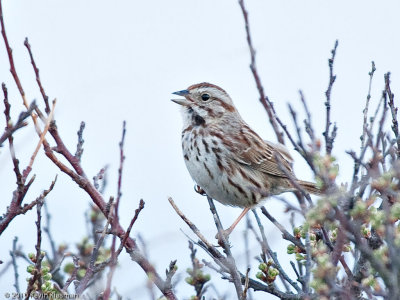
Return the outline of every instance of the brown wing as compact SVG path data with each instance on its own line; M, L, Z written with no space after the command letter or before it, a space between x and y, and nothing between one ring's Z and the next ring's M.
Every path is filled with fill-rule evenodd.
M282 145L278 145L262 140L256 133L246 126L241 131L240 139L233 145L236 151L234 151L234 159L239 163L247 165L253 169L279 177L288 177L282 170L281 167L286 169L289 173L293 173L291 163L292 159L286 148ZM280 158L277 161L276 156ZM280 160L281 168L279 165Z

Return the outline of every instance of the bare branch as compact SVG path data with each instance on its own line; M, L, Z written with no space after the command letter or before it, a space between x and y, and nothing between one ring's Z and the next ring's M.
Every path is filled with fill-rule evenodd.
M72 282L76 279L78 270L79 270L79 258L73 255L72 257L73 259L74 269L71 274L67 281L62 289L62 290L64 293L67 292L68 288Z
M16 260L16 255L17 249L16 245L17 245L18 238L19 237L15 236L13 242L13 247L11 252L10 250L10 255L12 259L12 263L14 270L14 275L15 281L14 286L18 295L20 292L20 291L18 279L19 276L18 271L18 266Z
M209 203L212 214L214 218L214 221L218 231L219 240L221 240L221 245L224 249L225 255L226 253L227 266L229 270L230 275L232 276L232 280L235 286L237 295L239 300L240 300L243 293L243 290L239 273L237 269L236 263L232 254L230 250L230 246L226 236L223 232L223 228L214 204L212 199L207 195L207 199Z
M35 263L35 267L31 279L29 280L25 299L28 300L32 292L36 290L41 293L42 289L41 290L42 283L42 275L41 271L42 267L42 261L44 257L44 254L41 249L42 236L41 235L42 232L41 227L41 210L44 201L44 197L38 201L37 206L37 221L35 222L37 229L37 242L35 246L36 252ZM36 289L35 287L36 284Z
M364 148L366 136L367 136L368 122L368 115L369 105L371 97L371 93L372 83L373 76L376 69L374 61L372 61L371 64L371 70L368 74L370 78L369 80L368 93L366 99L365 107L363 111L363 132L361 138L360 136L361 142L361 150Z
M300 249L305 252L305 247L302 242L287 231L274 217L266 210L264 206L262 206L261 209L262 213L280 230L284 239L290 241Z
M333 74L333 67L336 54L336 52L338 45L338 40L336 40L335 43L334 47L331 51L332 56L331 57L328 61L329 69L329 84L327 89L325 93L326 96L326 100L325 104L326 108L326 123L325 130L323 134L325 138L326 148L326 153L330 155L333 147L333 143L336 135L337 128L335 124L332 132L330 132L331 120L330 112L331 108L331 93L333 85L336 79L336 75Z
M56 103L56 99L54 99L53 102L52 108L46 121L45 126L40 136L39 142L38 143L33 154L32 154L29 165L26 168L23 172L23 177L26 179L32 169L33 164L35 160L37 154L45 138L45 136L47 133L51 122L53 118Z
M80 128L77 133L78 137L78 141L77 148L75 155L75 156L80 162L83 152L83 147L84 141L83 136L83 132L85 128L85 122L82 121L80 125Z
M390 72L389 72L384 75L385 80L385 92L387 96L389 99L388 104L391 111L392 119L392 125L391 127L394 134L396 138L397 144L397 156L399 159L400 155L400 143L399 128L397 118L397 114L398 108L394 106L394 95L391 90L390 83Z
M251 60L250 66L259 94L260 98L259 99L268 114L269 120L271 124L276 135L277 139L279 143L284 144L283 133L279 131L279 129L274 115L272 111L271 104L265 94L263 86L261 82L260 76L259 76L256 64L256 52L253 46L249 23L248 18L248 13L245 7L244 0L239 0L239 4L241 8L244 17L247 41L249 48Z
M28 38L25 38L24 44L26 47L29 53L32 65L36 76L36 80L43 98L45 103L45 111L48 115L50 112L50 108L48 100L49 98L46 94L42 85L41 80L39 74L39 70L37 67L32 54L31 47L29 43Z

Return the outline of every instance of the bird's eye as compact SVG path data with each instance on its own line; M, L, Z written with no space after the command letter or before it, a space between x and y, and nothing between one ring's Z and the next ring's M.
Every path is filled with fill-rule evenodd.
M202 94L201 97L201 99L204 101L206 101L210 99L210 95L205 93L206 94Z

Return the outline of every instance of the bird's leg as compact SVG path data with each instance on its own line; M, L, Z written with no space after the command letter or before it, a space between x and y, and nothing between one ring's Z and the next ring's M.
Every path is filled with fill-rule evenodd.
M239 216L228 229L224 230L223 230L222 234L226 237L230 235L233 230L240 221L247 213L251 208L246 206ZM220 240L219 236L219 232L216 236L216 239Z

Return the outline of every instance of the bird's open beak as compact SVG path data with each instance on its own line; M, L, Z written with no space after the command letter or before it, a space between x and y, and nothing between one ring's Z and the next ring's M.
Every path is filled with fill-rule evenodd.
M171 101L172 101L180 105L181 105L185 106L189 104L188 100L186 98L183 98L179 99L171 99ZM185 96L189 94L189 91L187 90L180 90L182 91L173 92L172 94L180 96Z

